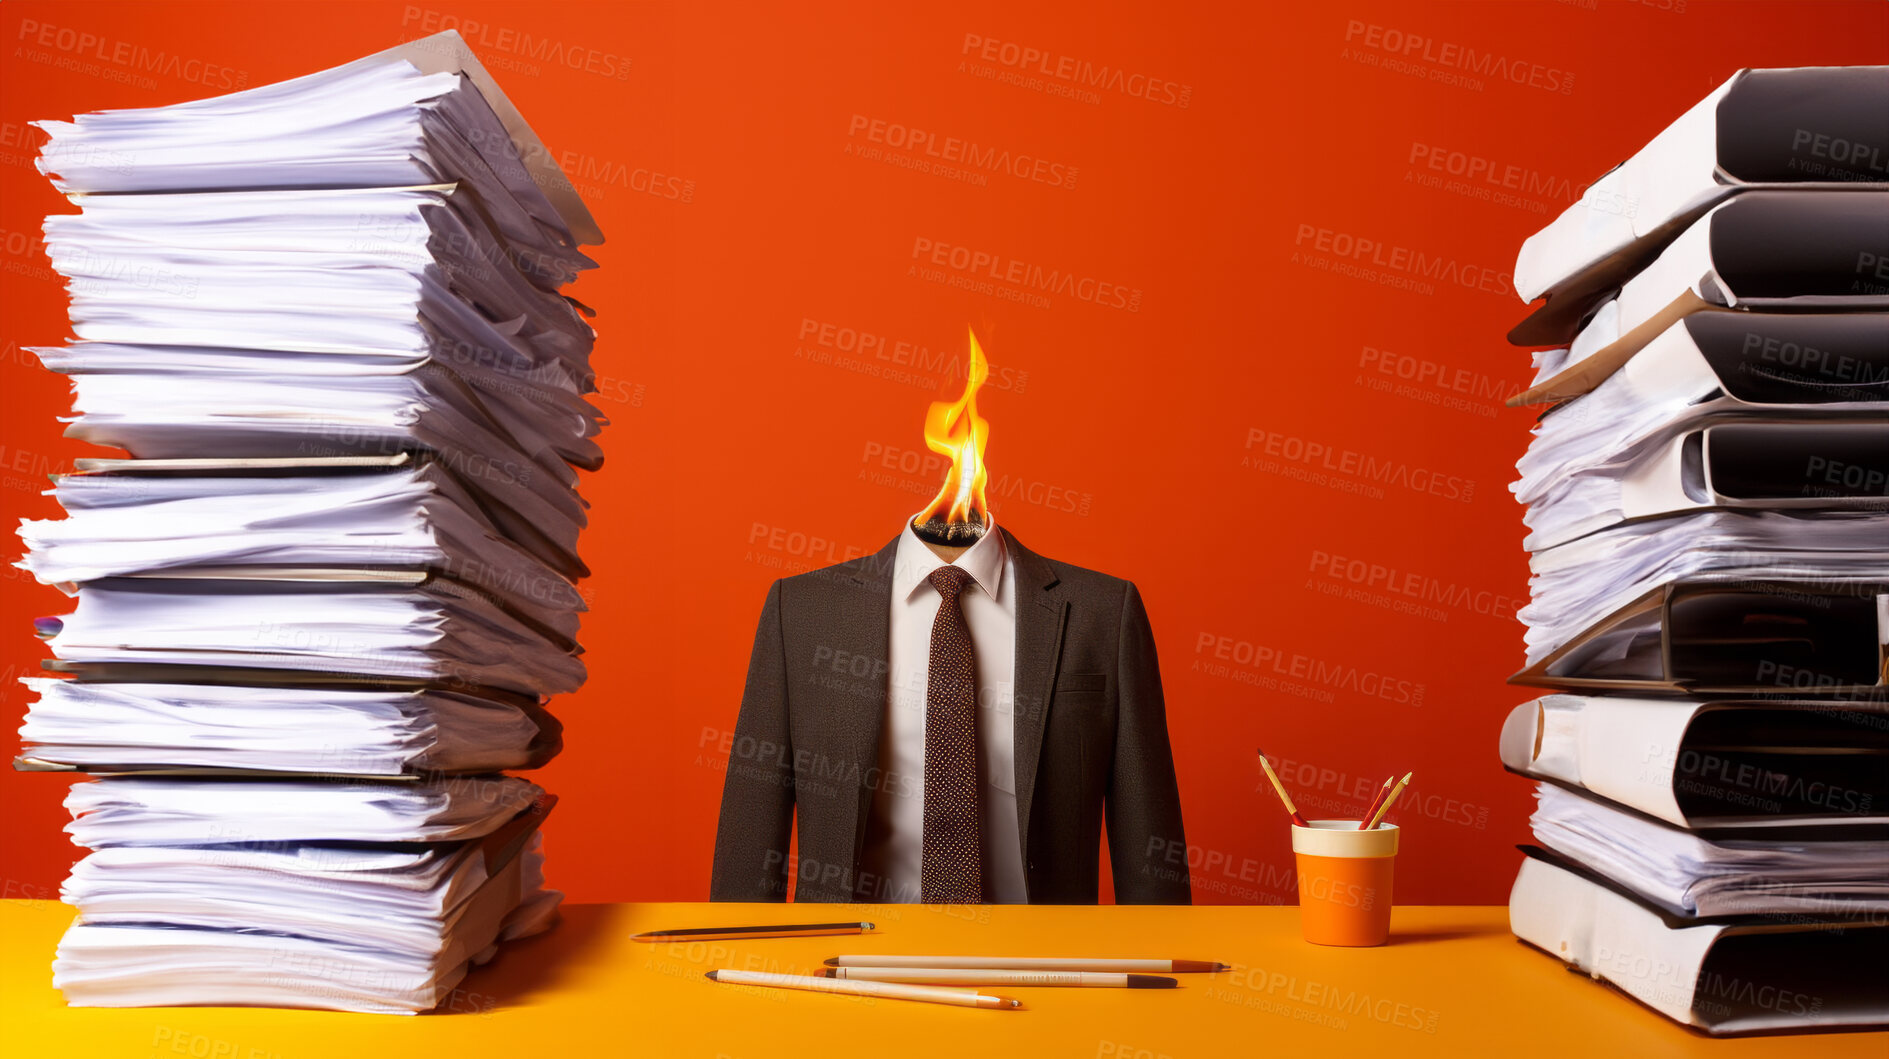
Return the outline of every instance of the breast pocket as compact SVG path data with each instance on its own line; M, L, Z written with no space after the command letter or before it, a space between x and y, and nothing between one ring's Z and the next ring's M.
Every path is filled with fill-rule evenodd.
M1071 673L1059 674L1055 685L1054 702L1101 702L1107 695L1107 675L1103 673Z

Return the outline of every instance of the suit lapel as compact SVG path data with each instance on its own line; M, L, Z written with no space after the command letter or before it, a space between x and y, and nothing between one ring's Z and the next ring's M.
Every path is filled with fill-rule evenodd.
M1014 550L1017 579L1017 620L1013 694L1015 783L1021 850L1028 878L1029 824L1053 681L1057 670L1069 603L1055 589L1060 580L1048 562L1025 547L1006 529L1000 528L1008 547Z
M833 605L824 609L827 626L818 637L839 656L868 659L889 664L889 633L892 572L896 559L898 537L884 548L830 583ZM866 778L876 774L889 670L877 664L864 681L877 683L875 688L849 682L821 694L831 715L839 719L841 759L855 766L851 774ZM861 855L872 790L870 784L862 781L850 825L853 864Z

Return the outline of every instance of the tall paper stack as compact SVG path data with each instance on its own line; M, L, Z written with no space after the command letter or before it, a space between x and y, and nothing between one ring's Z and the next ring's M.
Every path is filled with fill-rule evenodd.
M1889 1014L1889 703L1885 702L1885 636L1889 626L1889 76L1879 67L1741 71L1620 166L1523 247L1516 271L1518 293L1546 301L1510 334L1517 344L1543 346L1534 387L1512 403L1547 404L1519 469L1532 571L1525 667L1512 681L1553 691L1512 711L1500 739L1504 766L1538 782L1534 836L1510 900L1515 934L1677 1020L1723 1035L1887 1024Z
M132 458L85 460L51 490L68 517L22 523L26 569L77 597L71 613L38 623L54 656L24 723L20 768L92 773L67 799L74 842L89 848L62 891L79 912L54 961L54 981L73 1005L254 1004L408 1013L436 1008L499 941L546 928L561 895L544 887L538 826L556 799L507 771L541 766L562 744L545 699L581 686L577 537L586 520L576 472L601 464L587 311L559 291L592 263L577 247L602 237L541 144L454 32L309 76L218 98L48 122L39 166L81 211L46 219L47 252L69 283L73 342L35 353L74 382L73 436L126 450Z

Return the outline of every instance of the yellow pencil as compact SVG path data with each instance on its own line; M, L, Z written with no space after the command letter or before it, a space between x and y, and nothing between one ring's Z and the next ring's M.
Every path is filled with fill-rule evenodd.
M1376 829L1413 777L1414 772L1407 772L1391 790L1370 820L1365 829Z
M1301 827L1306 827L1310 826L1297 810L1295 805L1268 761L1262 749L1257 749L1257 753L1262 767L1276 791L1285 808L1287 808L1293 823Z

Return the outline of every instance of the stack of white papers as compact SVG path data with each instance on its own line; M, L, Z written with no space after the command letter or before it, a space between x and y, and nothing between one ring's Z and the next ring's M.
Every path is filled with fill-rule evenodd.
M418 568L475 586L570 638L585 604L573 585L537 556L503 534L459 480L436 462L384 471L319 476L245 473L209 475L76 474L60 476L52 493L69 514L64 520L23 521L19 533L30 550L20 565L47 583L76 583L162 571L171 576L227 576L252 568Z
M494 942L547 927L559 895L545 889L536 831L509 836L541 791L522 780L488 777L406 789L283 783L111 780L77 785L70 799L74 837L96 849L74 867L61 895L80 912L54 963L55 984L76 1004L110 1006L165 1004L266 1004L411 1014L435 1007L472 964L490 957Z
M1858 274L1889 257L1889 182L1875 160L1889 152L1889 67L1742 70L1638 151L1597 124L1603 160L1632 154L1521 248L1514 274L1519 295L1544 301L1508 332L1512 344L1537 348L1535 384L1509 402L1543 408L1512 490L1525 509L1531 600L1521 608L1526 663L1510 682L1559 692L1515 708L1502 730L1503 763L1541 785L1531 847L1509 903L1515 934L1676 1019L1718 1033L1882 1025L1882 990L1849 967L1878 964L1889 906L1889 849L1881 824L1883 645L1889 602L1889 289ZM1817 997L1788 1010L1763 996Z
M93 772L68 798L73 841L90 849L63 891L81 915L61 946L54 979L73 1005L260 1004L406 1013L432 1008L500 940L548 926L559 896L544 888L535 831L554 798L501 770L539 767L562 746L544 700L582 686L578 536L588 520L578 478L602 464L590 311L562 291L593 263L578 247L602 237L549 153L454 32L316 74L219 98L37 123L51 136L37 163L78 210L46 219L47 255L68 284L73 342L33 352L73 383L69 436L126 450L131 458L86 460L51 489L66 517L22 522L23 569L77 598L69 613L36 622L65 679L34 679L19 768Z
M1889 519L1872 512L1797 514L1775 511L1711 511L1629 524L1595 533L1531 557L1531 600L1518 614L1526 625L1527 661L1538 662L1585 630L1656 589L1681 581L1719 583L1761 581L1802 583L1812 590L1833 586L1874 584L1889 576Z
M570 217L570 197L557 194L555 169L544 174L535 163L542 150L526 128L512 129L499 114L517 115L501 94L489 99L479 85L490 81L455 32L340 67L256 89L163 107L81 114L72 121L34 122L51 137L36 164L62 192L142 192L285 188L380 188L462 182L476 191L509 244L573 261L571 232L590 223L588 216ZM459 72L421 72L445 54L464 58Z
M1872 505L1884 507L1883 483L1871 464L1889 445L1861 436L1889 430L1889 315L1845 314L1758 314L1740 320L1708 315L1675 323L1589 393L1553 408L1538 423L1511 490L1527 508L1524 520L1533 532L1524 543L1531 552L1543 550L1624 520L1719 502L1702 446L1696 439L1715 427L1764 424L1778 437L1808 424L1856 439L1857 453L1813 445L1796 464L1767 465L1755 474L1770 488L1766 494L1799 506ZM1825 468L1839 465L1849 474L1830 475Z
M1538 841L1662 906L1687 916L1811 913L1878 914L1889 910L1889 840L1711 839L1619 809L1544 782L1536 788L1537 808L1529 823Z
M74 817L66 829L76 844L95 849L111 846L218 845L251 843L452 841L486 836L531 807L545 792L534 783L512 776L451 777L423 783L379 783L306 780L212 780L130 777L101 779L73 785L64 804Z
M518 705L441 689L380 690L212 685L181 683L102 683L29 677L22 682L37 694L20 729L24 756L33 761L84 769L220 769L378 776L435 773L475 773L527 767L537 755L536 745L549 737L527 710Z
M443 579L410 586L367 581L197 580L131 578L91 581L79 591L77 609L64 617L40 619L40 629L56 657L75 662L227 666L353 674L500 688L535 696L573 692L584 682L585 668L572 650L552 642L557 631L510 612L480 592Z

